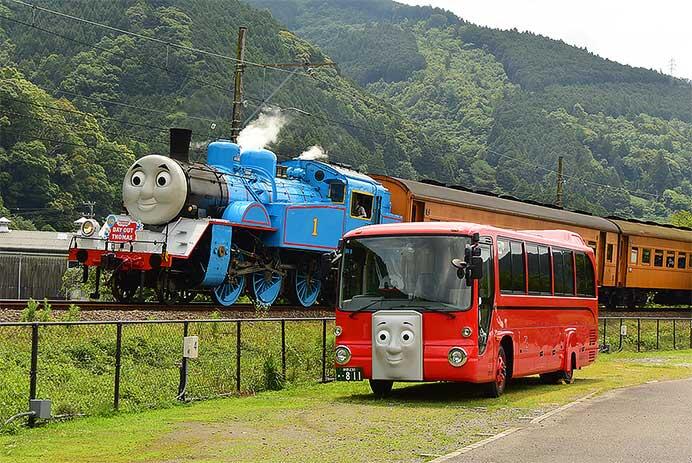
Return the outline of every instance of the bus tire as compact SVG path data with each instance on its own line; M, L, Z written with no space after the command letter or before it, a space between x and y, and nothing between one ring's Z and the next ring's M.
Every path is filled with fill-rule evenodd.
M371 389L373 393L376 397L384 397L388 395L391 391L393 386L393 380L376 380L370 379L369 382Z
M507 382L508 377L507 374L507 360L504 347L500 345L496 361L495 372L495 381L486 384L486 394L488 397L495 398L500 397L504 392Z

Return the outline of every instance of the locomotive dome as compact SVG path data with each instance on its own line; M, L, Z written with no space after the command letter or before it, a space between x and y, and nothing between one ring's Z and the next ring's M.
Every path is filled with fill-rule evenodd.
M159 155L148 155L137 160L126 173L123 183L123 203L131 217L145 224L158 225L167 223L175 218L184 206L187 194L187 183L185 174L181 166L174 160L168 157Z

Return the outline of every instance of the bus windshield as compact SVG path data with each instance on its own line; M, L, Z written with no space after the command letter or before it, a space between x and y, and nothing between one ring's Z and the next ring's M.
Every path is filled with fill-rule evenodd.
M450 262L455 258L464 259L465 249L472 242L467 236L420 236L400 236L370 237L346 240L343 252L340 280L340 308L345 311L382 310L412 307L422 310L428 309L432 310L457 311L470 309L472 288L467 286L465 278L458 278L456 269Z

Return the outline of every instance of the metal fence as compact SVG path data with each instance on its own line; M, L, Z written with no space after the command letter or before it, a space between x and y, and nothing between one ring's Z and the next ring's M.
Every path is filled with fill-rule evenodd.
M29 399L51 399L53 417L77 416L108 413L114 410L133 410L164 406L178 402L282 388L287 382L292 384L324 382L333 376L333 317L319 318L276 318L163 321L56 322L0 323L0 424L13 415L27 411ZM198 358L183 357L183 339L187 336L197 336L199 341Z
M663 318L651 317L631 317L605 316L599 318L600 343L603 349L610 351L629 350L638 352L656 350L692 349L692 318L686 317L667 317Z

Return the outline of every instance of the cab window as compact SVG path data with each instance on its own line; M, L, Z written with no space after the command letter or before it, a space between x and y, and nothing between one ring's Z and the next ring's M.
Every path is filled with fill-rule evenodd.
M373 196L369 194L361 193L357 192L353 192L351 198L351 216L357 218L368 219L372 219Z
M340 182L333 182L329 184L329 197L332 202L337 203L343 203L345 196L345 184Z

